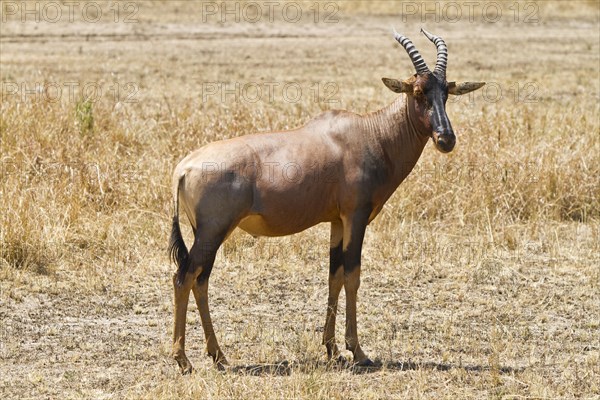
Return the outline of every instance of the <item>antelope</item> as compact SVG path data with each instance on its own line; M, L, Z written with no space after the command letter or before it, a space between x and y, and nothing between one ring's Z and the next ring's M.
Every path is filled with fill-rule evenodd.
M414 75L404 80L382 78L384 84L394 92L404 94L386 107L366 115L337 110L324 112L301 127L289 131L256 133L211 143L189 154L175 167L172 185L174 208L169 250L171 258L179 268L173 276L174 296L174 322L172 355L183 374L191 373L192 366L185 354L185 329L189 292L193 292L200 314L208 352L219 369L229 364L218 344L209 312L208 283L218 249L237 226L253 236L281 236L294 234L323 222L331 223L330 241L329 289L323 338L329 360L344 362L335 341L335 326L339 295L343 287L346 295L346 320L345 339L346 349L352 352L355 365L366 366L374 365L361 348L357 333L356 301L360 282L362 245L367 225L378 215L385 203L412 170L430 137L438 150L446 154L454 149L456 138L444 107L449 94L461 95L483 87L484 82L446 82L447 48L444 40L421 29L422 33L438 48L435 68L431 72L411 41L394 30L394 37L407 52L416 70ZM189 252L182 237L179 221L179 208L184 210L192 228L194 240Z

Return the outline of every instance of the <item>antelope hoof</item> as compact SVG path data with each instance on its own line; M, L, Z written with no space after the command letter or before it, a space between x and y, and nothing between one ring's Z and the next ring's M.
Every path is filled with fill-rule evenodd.
M331 368L335 370L340 370L347 369L351 367L351 363L348 362L346 358L338 353L336 356L328 357L327 366L327 368Z
M217 369L217 371L225 371L229 366L229 362L228 364L227 360L223 360L225 361L219 361L215 362L215 366Z
M213 357L213 363L215 367L216 367L218 371L224 371L227 369L225 368L229 366L229 363L223 354L220 354L219 357Z
M332 345L327 345L327 353L328 361L339 361L341 357L342 358L346 359L340 355L340 353L336 345L334 344Z
M342 368L348 368L350 365L346 358L344 356L340 355L335 359L335 363L341 367Z
M174 357L178 364L181 374L184 375L191 374L191 373L193 369L191 364L185 355L181 356L176 356Z
M375 366L374 362L367 357L360 361L356 362L355 361L355 366L362 367L360 368L364 367L368 368L369 367L373 367Z
M214 365L218 371L222 372L226 371L226 368L230 365L226 362L215 362Z

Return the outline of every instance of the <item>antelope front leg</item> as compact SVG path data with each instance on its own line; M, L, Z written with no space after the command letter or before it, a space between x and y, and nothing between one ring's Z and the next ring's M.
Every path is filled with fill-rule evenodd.
M346 296L346 331L345 336L346 344L346 348L352 352L354 356L354 362L361 366L370 366L374 363L365 355L360 346L357 333L357 323L356 310L357 294L360 284L361 256L362 245L370 211L362 210L344 221L344 233L343 242L344 250L343 255L344 285Z
M189 295L191 289L194 281L190 275L186 276L184 283L180 286L177 285L177 274L174 274L173 278L174 294L174 319L173 340L172 355L178 364L182 374L188 374L192 372L192 366L185 354L185 339L186 317Z
M341 221L332 222L331 228L330 247L330 261L329 284L329 291L325 325L323 339L323 343L326 347L329 360L334 359L338 359L340 355L335 338L335 327L339 294L344 282L343 265L343 229Z

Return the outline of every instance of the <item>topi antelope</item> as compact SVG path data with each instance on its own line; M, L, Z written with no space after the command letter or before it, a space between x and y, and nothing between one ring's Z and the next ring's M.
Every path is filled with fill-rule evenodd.
M362 350L357 336L356 303L360 279L362 243L367 225L378 215L384 204L413 168L430 137L438 150L445 153L452 151L455 144L455 135L445 110L448 94L461 95L482 87L485 83L465 82L446 82L447 46L441 38L421 30L437 46L437 62L432 73L410 40L394 31L394 37L404 47L416 69L416 74L405 80L383 78L383 83L393 92L405 94L383 109L363 116L344 111L327 111L299 128L290 131L253 134L211 143L186 156L175 168L172 185L175 206L170 243L170 253L179 270L173 277L175 311L172 354L183 373L191 373L192 367L184 352L186 316L190 290L194 295L200 314L209 354L220 369L228 363L218 344L210 317L208 301L208 282L218 248L237 226L254 236L281 236L297 233L322 222L331 223L330 247L329 290L323 340L329 359L343 360L337 347L334 334L339 294L343 286L346 294L346 348L352 352L356 365L367 366L373 364ZM189 253L182 237L179 222L179 207L184 210L192 226L194 241Z

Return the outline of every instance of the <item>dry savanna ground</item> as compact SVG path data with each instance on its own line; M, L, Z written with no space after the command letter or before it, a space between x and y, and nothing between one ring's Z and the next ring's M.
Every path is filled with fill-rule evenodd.
M229 15L220 2L97 2L75 5L71 17L64 3L28 2L32 14L22 14L21 2L3 1L0 43L1 111L0 398L204 398L208 399L345 398L598 398L600 394L600 281L599 7L596 1L463 3L375 2L280 3L270 20L265 3L228 2ZM328 228L325 224L286 238L254 238L236 231L219 252L211 280L210 304L217 335L233 367L224 373L215 370L206 354L202 330L195 304L188 311L187 351L196 373L181 377L169 354L172 329L172 266L166 255L171 212L170 177L174 165L191 150L211 141L257 131L292 128L327 109L342 108L362 113L379 109L396 98L381 82L380 77L406 78L414 72L410 60L390 36L390 25L411 37L431 66L436 50L419 32L421 26L444 37L449 47L449 80L488 81L486 88L448 103L447 110L459 138L455 151L444 156L428 144L417 166L369 228L364 247L362 284L359 292L358 327L363 348L378 364L368 371L327 365L321 340L327 295ZM343 341L343 292L337 330L338 343ZM184 220L185 238L190 241L190 227Z

